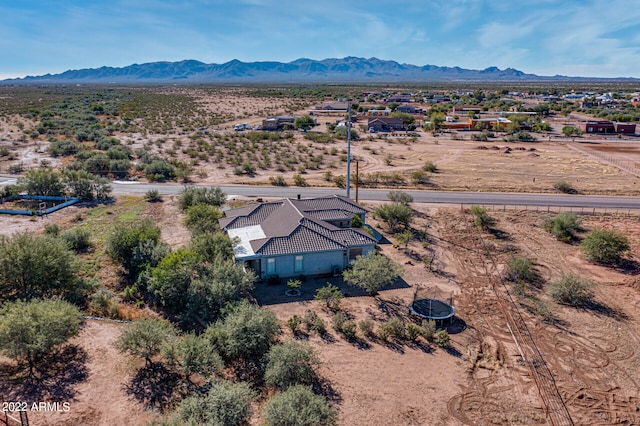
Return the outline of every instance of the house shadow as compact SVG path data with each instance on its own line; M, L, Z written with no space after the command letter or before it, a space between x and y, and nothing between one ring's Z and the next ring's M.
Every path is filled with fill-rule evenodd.
M257 303L261 306L290 303L308 302L313 301L317 290L329 284L338 287L345 297L360 297L370 295L364 290L350 285L344 281L341 275L336 276L314 277L305 278L300 288L300 294L295 296L289 296L285 293L288 289L286 284L287 280L283 279L276 283L270 283L266 281L257 282L251 294ZM398 278L380 290L383 294L385 290L410 288L410 285L402 278Z
M72 401L76 394L75 385L86 380L88 376L88 371L86 365L88 358L87 352L79 346L70 344L65 346L58 351L48 356L40 362L32 375L26 374L25 367L21 365L9 364L0 364L0 389L6 401L23 401L27 402L50 401Z

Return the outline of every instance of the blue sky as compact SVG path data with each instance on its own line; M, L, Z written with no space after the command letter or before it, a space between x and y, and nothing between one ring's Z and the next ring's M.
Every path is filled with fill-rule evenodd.
M100 0L0 0L0 79L62 72L69 69L94 68L105 65L118 67L137 63L194 59L209 63L222 63L234 59L245 61L272 60L286 62L303 57L314 59L351 56L374 57L418 65L460 66L464 68L483 69L490 66L510 67L534 74L600 77L640 77L640 8L628 0L386 0L315 0Z

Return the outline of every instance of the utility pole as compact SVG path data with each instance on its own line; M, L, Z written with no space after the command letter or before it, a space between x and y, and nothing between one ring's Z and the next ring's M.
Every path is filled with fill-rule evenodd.
M355 189L356 193L355 198L356 203L358 203L359 197L358 198L359 182L359 161L356 160L356 168L355 185Z
M351 160L351 104L352 103L348 102L347 111L348 115L347 120L347 144L348 142L347 151L347 166L346 187L346 197L350 199L350 182Z

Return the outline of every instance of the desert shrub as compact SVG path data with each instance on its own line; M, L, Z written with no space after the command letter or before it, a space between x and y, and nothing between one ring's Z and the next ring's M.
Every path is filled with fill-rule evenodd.
M418 337L424 335L424 330L419 326L415 324L411 323L407 323L405 327L405 334L407 338L411 341L416 341Z
M374 211L375 216L379 218L388 224L390 230L393 231L398 228L399 225L408 226L413 215L413 211L407 204L391 203L377 207Z
M357 326L356 322L351 320L346 320L342 325L340 329L340 333L346 338L349 340L355 339L357 331Z
M59 225L58 225L54 223L47 223L49 224L45 224L44 229L46 234L55 237L59 235L60 229Z
M134 253L141 245L146 244L155 245L159 243L161 231L159 227L153 225L150 220L144 220L139 222L126 225L121 225L115 226L107 236L105 243L106 252L116 261L122 264L127 273L135 277L145 265L144 260L134 255Z
M395 191L390 191L387 195L388 199L393 202L405 205L409 205L409 203L413 202L413 197L409 194L405 192L401 191L393 190Z
M83 252L94 246L93 245L90 240L90 233L88 230L80 228L74 228L61 234L60 237L69 247L71 249L77 252Z
M400 276L402 270L401 266L385 256L379 255L372 251L365 256L358 256L355 260L351 262L351 268L343 271L343 279L349 284L367 291L370 295L374 294L386 285L391 283Z
M274 396L265 403L263 407L262 414L263 420L267 426L334 426L337 422L337 414L335 410L330 407L322 396L314 394L310 388L302 385L296 385L291 387L284 392Z
M132 323L125 328L117 339L114 345L120 352L125 353L145 359L147 366L152 365L152 358L159 354L164 344L175 335L175 331L171 325L167 322L154 319L140 319Z
M366 338L371 339L375 336L374 330L375 322L370 318L366 318L364 319L359 321L358 323L358 327L362 333Z
M301 187L305 187L308 186L306 179L299 174L296 174L294 177L294 182L295 186Z
M162 201L162 197L158 191L159 190L148 190L144 195L144 199L149 202L160 202Z
M543 219L543 223L546 231L550 233L559 240L565 242L570 242L574 237L574 233L580 228L580 218L575 213L565 212L566 213L561 213L552 218L548 217Z
M494 225L495 225L495 219L488 215L486 208L474 205L470 207L470 211L474 218L474 224L478 227L483 229L487 229Z
M270 183L274 186L288 186L283 176L276 176L278 177L271 176L269 179Z
M223 369L224 365L220 356L215 350L209 340L201 336L189 333L179 339L164 344L162 350L162 354L168 365L173 369L184 375L187 381L191 382L191 377L194 373L206 376L215 373L219 374Z
M553 188L561 192L569 194L573 194L577 192L567 181L563 180L554 183Z
M338 310L340 302L343 297L343 294L338 287L331 284L332 283L327 283L327 285L317 290L314 296L314 300L323 300L328 308L332 310Z
M423 171L434 173L438 171L438 169L436 165L432 162L430 161L426 161L422 168Z
M592 262L607 264L616 264L620 263L622 255L630 249L628 238L620 233L611 230L603 229L594 229L588 233L580 244L580 248L586 259Z
M287 326L291 331L291 332L295 334L298 330L299 326L302 324L303 320L300 316L296 315L291 316L287 321Z
M446 330L442 329L435 332L435 341L440 347L447 348L450 346L450 338L449 334Z
M307 344L298 342L293 340L289 340L284 343L272 346L267 355L267 363L264 378L267 385L275 387L279 389L285 389L297 384L305 384L310 385L316 377L314 369L319 365L319 360L312 347Z
M190 207L199 204L205 204L220 207L226 202L227 197L220 187L208 187L210 188L203 187L185 186L180 194L178 201L178 206L181 211L185 211Z
M512 256L508 261L507 264L508 269L507 276L510 281L517 282L522 281L527 282L531 282L536 279L537 275L533 267L533 264L531 260L525 257Z
M144 171L145 176L151 181L161 181L169 180L173 179L176 175L176 168L164 160L160 159L156 159L150 163L145 166Z
M223 319L210 326L205 333L224 358L228 360L247 359L258 359L266 353L274 342L280 330L279 322L271 311L251 304L244 300L226 308L223 314Z
M257 399L257 395L247 382L233 383L225 380L221 380L214 383L205 396L191 396L184 399L180 404L175 415L170 421L169 425L201 425L238 426L246 424L252 413L251 404Z
M345 314L340 311L335 313L332 317L332 325L335 331L341 332L342 326L347 319Z
M387 342L390 338L400 338L404 337L404 333L405 329L403 322L397 318L393 318L379 325L377 333L379 338Z
M332 178L334 184L339 188L346 188L346 177L343 175L337 175Z
M326 333L326 325L323 319L319 317L315 311L307 309L305 313L303 320L308 330L312 330L318 332L316 333L322 334Z
M548 292L550 296L558 302L572 306L582 306L590 304L593 301L594 293L592 289L596 283L592 281L573 274L566 274L559 278L549 283Z
M434 320L430 320L424 319L421 324L421 326L424 331L424 337L429 341L433 341L435 337L435 334L437 330L436 323Z

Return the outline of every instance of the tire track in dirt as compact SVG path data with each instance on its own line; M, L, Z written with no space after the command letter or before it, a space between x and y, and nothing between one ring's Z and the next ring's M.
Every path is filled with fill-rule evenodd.
M576 322L570 330L562 326L536 323L532 329L537 338L537 343L555 377L560 392L576 424L602 425L625 425L640 424L640 405L637 397L640 393L639 378L637 372L640 365L640 355L635 348L640 347L640 336L633 322L626 319L624 313L607 292L599 288L597 300L607 300L608 309L614 316L595 314ZM510 223L505 225L516 237L521 249L536 258L536 263L554 274L550 277L571 271L585 274L576 269L576 263L570 261L571 251L559 248L560 244L554 241L547 234L536 236L536 226L526 227L516 221L502 221Z
M480 377L480 373L472 372L469 386L463 389L462 393L451 399L448 404L448 413L462 423L470 425L526 423L544 423L545 415L543 409L539 408L532 380L526 376L526 369L517 362L507 368L491 371L488 378ZM505 347L509 347L508 353L513 354L517 353L513 340L506 327L502 326L505 320L501 313L490 278L498 273L495 266L473 253L462 248L474 246L474 242L467 232L466 217L458 214L453 218L447 217L446 225L442 227L445 239L452 242L449 248L452 252L458 277L462 283L462 291L456 302L458 311L477 332L477 340L492 339Z

